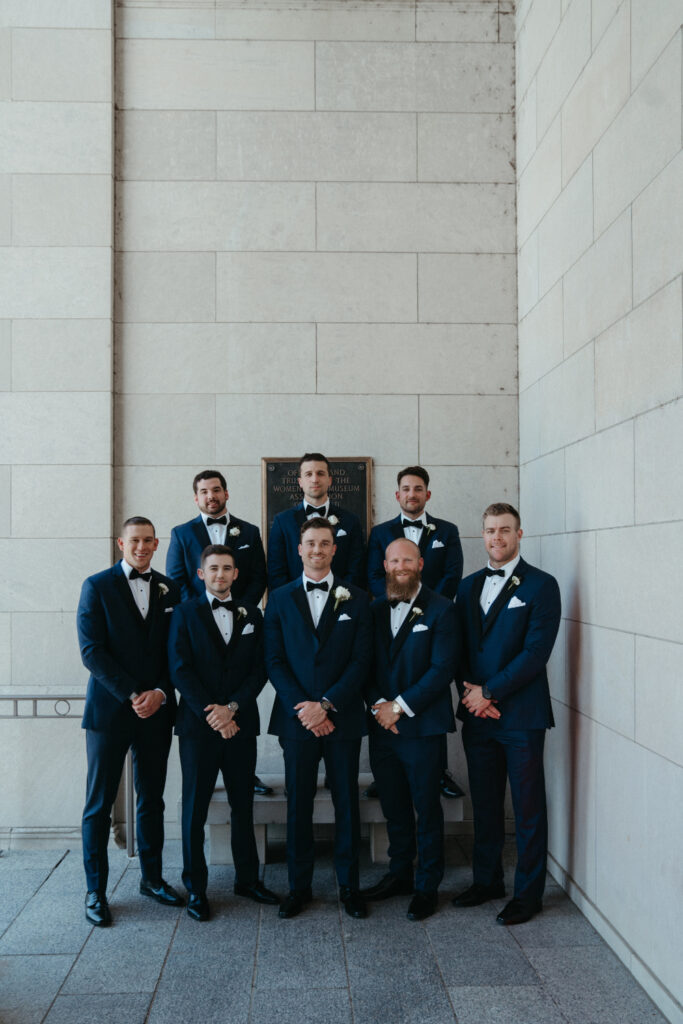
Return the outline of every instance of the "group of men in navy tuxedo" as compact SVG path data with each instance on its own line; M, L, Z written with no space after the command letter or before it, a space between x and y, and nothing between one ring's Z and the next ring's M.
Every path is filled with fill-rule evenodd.
M111 923L107 889L110 816L127 750L132 750L142 894L173 907L185 902L162 875L164 788L173 724L178 737L182 776L183 882L188 892L187 913L198 922L210 919L203 830L219 771L230 803L235 894L278 907L281 918L296 917L311 899L314 868L313 815L319 765L322 759L335 810L334 862L342 905L352 918L365 918L369 901L410 894L407 918L420 921L434 913L444 869L444 829L441 797L447 734L455 729L450 683L457 683L474 818L473 885L453 898L455 907L472 906L505 896L502 861L506 781L509 777L516 827L518 858L513 898L497 916L502 925L524 922L540 910L546 872L547 834L543 756L545 730L553 725L546 668L559 625L560 601L556 580L520 559L520 516L510 504L489 505L482 520L489 565L461 582L463 560L457 526L426 515L430 477L421 466L408 467L397 476L400 516L371 530L366 560L359 518L330 503L331 466L321 453L306 453L298 464L303 503L275 517L269 538L267 567L259 529L227 512L227 481L217 469L200 472L192 483L200 516L172 530L165 577L150 567L158 542L152 522L141 516L125 521L118 542L123 560L84 582L77 615L82 660L90 672L84 718L88 767L83 833L87 920L100 927ZM287 801L288 896L281 900L262 883L253 827L253 793L267 791L256 775L257 697L269 679L276 693L268 731L277 737L283 752ZM359 888L359 759L362 736L369 735L370 761L388 832L389 871L370 888ZM264 617L258 607L267 583L269 594Z

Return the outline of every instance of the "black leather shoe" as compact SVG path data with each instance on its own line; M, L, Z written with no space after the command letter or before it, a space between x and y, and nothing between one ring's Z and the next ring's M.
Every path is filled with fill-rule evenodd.
M373 780L369 786L362 792L363 797L370 799L375 799L379 797L376 782Z
M280 903L280 898L273 892L266 888L262 882L257 880L256 882L250 884L234 883L234 894L249 898L259 903L263 904L274 905Z
M193 919L201 922L209 920L210 914L210 909L206 894L197 894L191 893L188 900L187 913Z
M528 921L534 916L541 911L542 907L541 901L535 901L529 902L516 898L512 898L497 916L496 920L499 924L509 926L524 923Z
M107 901L106 896L98 891L90 891L86 894L85 903L85 915L87 920L92 924L99 927L106 927L112 924L112 916Z
M351 888L347 886L340 886L339 895L340 902L344 905L346 913L353 918L360 919L367 917L367 910L365 902L359 890Z
M452 902L455 907L465 908L478 906L494 898L500 898L505 896L505 889L502 883L486 886L475 883L467 889L453 897Z
M412 921L421 921L432 915L437 910L438 898L436 892L427 893L417 891L413 897L409 905L407 913L407 918Z
M459 798L465 795L464 791L452 777L448 771L444 771L441 776L440 781L440 791L442 796L449 798Z
M184 900L163 878L156 886L143 878L140 883L140 892L141 894L152 898L162 905L169 906L184 906Z
M312 899L312 890L310 888L302 890L292 890L280 905L279 910L279 918L291 918L297 916Z
M258 776L254 776L254 785L253 790L256 795L268 796L273 795L274 791L272 787L262 782Z
M407 879L403 879L396 876L389 872L382 877L375 885L361 891L361 895L366 899L372 901L376 901L385 899L400 895L412 894L414 890L413 882Z

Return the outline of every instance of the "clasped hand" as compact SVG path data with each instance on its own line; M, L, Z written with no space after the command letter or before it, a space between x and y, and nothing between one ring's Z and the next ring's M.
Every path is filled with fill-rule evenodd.
M476 717L498 719L500 719L501 713L495 706L494 702L490 699L484 697L481 686L475 684L471 684L465 681L463 685L465 689L462 700L463 705Z
M148 718L155 714L163 704L165 696L161 690L153 689L144 691L132 699L132 707L136 714L142 719Z
M400 714L392 710L392 703L385 700L373 705L371 709L374 713L375 719L381 727L398 735L399 731L396 725L400 716Z
M239 727L234 720L234 712L229 710L227 706L216 704L210 704L204 708L204 712L209 712L206 719L207 723L225 739L230 739L239 731Z
M335 727L328 717L327 712L324 711L319 702L313 701L304 701L298 703L294 708L303 727L310 731L317 737L325 736L334 731Z

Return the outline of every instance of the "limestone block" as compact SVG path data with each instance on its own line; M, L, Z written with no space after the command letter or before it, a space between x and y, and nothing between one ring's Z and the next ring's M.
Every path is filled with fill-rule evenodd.
M635 437L635 522L640 523L679 519L683 501L683 475L672 468L683 434L683 400L679 399L639 417L634 421Z
M334 322L412 322L416 320L416 257L410 254L260 253L219 253L217 257L217 319L235 322L250 321L301 322L315 320Z
M405 113L301 112L218 112L217 114L217 177L232 179L319 181L329 180L338 181L351 180L374 181L412 180L415 176L416 148L414 115Z
M683 235L683 203L680 186L683 172L683 159L680 152L633 203L633 286L635 303L640 302L681 272L683 261L681 250L681 239Z
M110 533L111 510L111 465L57 465L25 466L14 465L12 469L12 536L21 538L42 537L55 539L106 536ZM49 515L43 518L36 517L36 485L49 497Z
M511 114L472 114L420 113L418 117L418 179L424 181L513 183L515 179L514 164L514 121Z
M109 30L63 29L34 29L15 29L12 34L12 98L16 101L34 100L110 102L112 92L111 69L111 36Z
M465 538L461 540L463 551L464 563L463 578L480 569L486 564L486 555L481 538Z
M628 5L622 4L616 16L603 36L567 98L562 111L562 164L563 182L568 181L614 119L630 95L630 42ZM594 21L599 7L594 3L593 10Z
M11 534L11 466L3 464L0 468L0 536L8 538Z
M683 691L680 685L683 669L683 646L679 643L669 643L637 635L635 639L635 738L637 742L682 767L683 759L680 740L680 730L683 719ZM665 716L658 712L659 696L666 694L667 710Z
M12 99L11 80L11 29L0 26L0 100L4 101Z
M502 254L427 254L419 256L419 319L424 322L489 323L514 323L516 319L515 256Z
M29 694L39 687L50 687L53 692L69 693L84 692L87 675L80 658L74 612L70 610L55 612L17 612L12 615L12 686Z
M315 189L312 183L161 182L131 181L119 184L117 191L117 247L123 250L162 251L270 250L291 250L315 248Z
M511 44L420 43L324 42L316 45L316 110L335 110L428 111L508 113L512 110L513 48Z
M120 108L197 110L234 109L243 110L258 109L312 109L314 105L314 61L313 45L307 42L146 39L119 40L117 47L117 67L126 71L118 76L118 104Z
M474 2L466 0L449 0L445 3L438 0L423 0L416 8L416 37L418 41L453 42L494 43L498 41L498 13L497 4Z
M601 38L612 21L616 12L620 8L621 0L594 0L592 7L591 32L593 44L593 49L595 50Z
M12 238L12 177L9 175L0 175L0 244L4 246L11 244Z
M77 320L24 319L14 321L12 328L12 390L20 391L110 391L112 384L112 320L81 319Z
M10 612L0 613L0 687L9 689L11 685L11 616Z
M0 320L0 391L6 391L11 389L12 385L11 379L12 369L11 339L12 335L12 322L9 320Z
M562 13L560 0L545 0L545 2L530 2L528 12L517 10L518 27L516 67L518 96L523 96L537 72L543 57L560 23Z
M537 229L530 237L524 245L519 248L518 257L517 279L518 297L518 312L520 319L526 316L539 300L539 233Z
M129 252L118 254L116 276L117 285L116 304L116 319L120 322L180 322L213 321L215 317L215 257L213 253Z
M669 592L661 585L664 578L675 578L683 569L683 556L677 540L679 524L665 523L601 531L597 536L598 600L597 624L680 643L683 638L680 609L676 601L671 601Z
M20 173L111 174L111 106L107 103L24 102L20 103L1 102L0 107L0 173Z
M592 213L593 209L593 181L592 164L590 156L564 189L546 215L538 228L539 240L539 287L541 296L565 273L593 241Z
M633 424L628 422L589 437L565 449L566 467L566 526L569 531L604 529L632 524L634 516L634 455Z
M399 0L368 6L364 4L350 4L344 0L328 0L322 6L318 0L299 0L295 5L286 3L258 4L244 4L236 0L224 0L215 11L217 37L255 39L332 40L336 39L347 40L413 40L415 36L415 12L412 0Z
M680 278L661 290L600 336L595 342L596 412L596 424L599 429L655 407L679 396L683 391L681 360L683 345L680 314L681 282ZM651 342L656 338L657 344Z
M514 186L490 184L454 184L320 183L317 188L317 244L320 249L335 251L442 252L486 253L515 251Z
M538 381L519 394L520 464L524 464L538 457L541 453L541 419L546 410L543 405L542 382Z
M516 398L512 396L455 396L423 396L420 400L420 457L427 463L469 465L515 465L517 461L517 429Z
M377 462L393 464L403 460L410 464L417 460L418 400L415 396L399 403L391 396L338 396L318 395L306 396L305 402L293 395L255 396L232 396L216 395L216 457L230 464L252 464L264 457L278 457L310 450L312 435L316 437L316 445L329 457L340 455L372 455ZM368 442L368 423L372 424L372 446ZM235 443L235 437L240 438L239 451ZM415 438L411 445L406 438Z
M487 394L516 393L516 356L515 331L513 325L463 324L380 324L374 325L320 324L317 333L317 390L322 393L417 394ZM418 349L420 353L419 361L413 358Z
M198 461L201 468L214 462L216 457L214 416L213 405L200 395L120 395L116 402L116 422L127 426L115 436L116 462L125 466L191 465Z
M547 128L557 115L563 102L591 55L591 0L573 0L566 13L543 58L537 74L537 126L539 138L543 136Z
M0 406L6 428L0 435L0 464L9 463L16 465L51 465L108 464L110 460L111 423L110 400L108 393L81 392L77 393L51 393L47 392L19 393L0 393Z
M561 143L561 119L558 115L554 120L526 165L525 169L520 173L517 200L518 241L522 244L546 213L559 194L562 186Z
M121 393L201 394L228 393L303 393L316 391L316 358L315 329L312 324L136 324L122 325L119 331L116 354L117 376L117 391Z
M131 38L146 38L213 39L215 35L215 12L212 7L200 6L195 8L189 0L185 6L180 5L165 9L157 4L150 7L131 6L119 3L117 10L116 35L118 39Z
M110 175L77 175L31 174L33 175L14 175L12 197L13 244L18 245L51 246L112 246L112 183Z
M569 702L572 707L593 720L630 738L634 738L634 730L637 719L635 704L635 651L636 637L620 630L604 629L583 623L571 622L567 624L567 657L569 684Z
M564 308L564 355L570 355L600 333L630 310L632 303L631 211L625 211L579 259L565 276L563 286Z
M11 318L105 318L111 315L111 254L108 249L95 247L13 248L0 249L0 316Z
M4 780L3 811L3 824L17 828L26 827L77 827L81 819L86 777L85 738L77 718L59 719L14 719L3 722L3 741L0 754L0 771Z
M563 617L574 622L595 622L597 601L596 560L596 533L575 533L570 534L543 536L541 540L541 550L540 567L556 577L561 593ZM520 498L523 525L528 501L533 501L533 496L522 491ZM568 637L568 647L571 647L571 631Z
M632 89L636 86L647 73L674 36L679 34L683 13L680 0L665 0L657 5L655 9L647 0L632 0L631 7L632 63Z
M595 214L595 231L599 234L642 190L680 149L680 116L681 46L678 36L669 45L633 93L627 103L596 145L593 156Z
M520 489L530 503L525 507L525 532L535 534L562 533L565 528L565 452L560 450L520 466Z
M563 357L563 282L558 282L530 311L520 322L518 335L519 353L519 381L520 391L524 390L561 362Z
M72 616L76 611L83 579L111 564L109 539L80 539L76 540L61 540L58 546L60 567L60 572L46 572L45 565L54 565L56 545L54 539L0 540L0 555L7 581L0 595L0 612L62 612ZM40 587L36 587L36 580L40 580Z
M566 619L561 619L557 637L550 657L547 664L548 681L550 694L553 701L558 701L564 705L570 706L570 696L571 684L567 670L567 635L569 631L567 627L576 628L576 623L567 623ZM535 564L530 557L529 552L525 549L522 553L525 560L531 564ZM537 538L539 545L541 538Z
M521 553L525 560L534 565L540 566L541 562L541 536L531 537L524 535L521 544ZM519 500L516 506L519 510L520 505ZM560 628L562 631L562 624Z
M515 10L516 5L514 0L499 0L498 9L498 38L499 42L505 42L514 43L516 39Z
M216 113L207 111L151 110L127 110L118 112L116 132L116 159L118 180L148 179L168 181L178 179L190 179L195 181L214 178L216 174Z
M516 158L517 174L521 175L537 148L537 90L535 77L524 95L518 102L516 117Z
M112 25L112 6L110 0L73 0L55 5L54 0L3 0L3 20L7 26L34 27L111 29Z
M548 452L592 434L595 430L594 385L594 357L592 342L550 372L541 382L542 401L540 411L540 447L542 452Z

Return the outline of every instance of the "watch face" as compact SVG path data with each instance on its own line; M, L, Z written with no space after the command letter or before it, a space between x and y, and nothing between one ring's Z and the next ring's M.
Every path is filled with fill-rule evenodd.
M395 700L392 704L392 711L396 714L400 714L401 712L401 705L396 701Z

